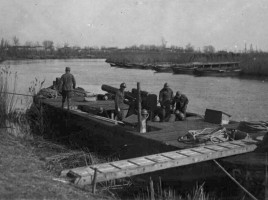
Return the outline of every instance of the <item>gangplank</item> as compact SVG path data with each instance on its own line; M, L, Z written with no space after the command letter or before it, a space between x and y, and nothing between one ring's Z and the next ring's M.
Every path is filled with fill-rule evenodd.
M165 169L177 167L220 158L241 154L254 151L257 147L256 141L252 140L235 140L237 141L232 141L221 143L174 151L168 152L145 156L112 162L71 169L62 171L61 175L70 178L72 182L78 185L85 185L94 183L132 176Z

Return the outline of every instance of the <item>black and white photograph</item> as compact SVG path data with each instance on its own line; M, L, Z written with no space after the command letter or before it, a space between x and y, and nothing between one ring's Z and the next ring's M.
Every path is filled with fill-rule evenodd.
M183 200L257 200L268 199L268 24L268 0L57 0L0 0L0 199L57 199L62 200L83 199Z

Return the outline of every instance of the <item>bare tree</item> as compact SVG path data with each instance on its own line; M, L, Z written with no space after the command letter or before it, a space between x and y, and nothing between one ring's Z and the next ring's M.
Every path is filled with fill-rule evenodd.
M18 46L19 44L19 39L15 36L11 39L13 39L13 42L14 46Z
M33 42L29 41L26 41L25 44L25 46L30 46L30 47L34 46Z
M43 43L42 43L45 49L53 49L54 48L53 44L54 45L53 41L48 40L44 40Z
M214 46L210 45L205 46L203 48L203 52L206 53L215 53L215 49Z
M191 53L194 52L194 46L191 45L191 43L188 43L185 48L185 52Z
M167 42L163 36L161 38L161 44L162 48L166 48L166 46Z

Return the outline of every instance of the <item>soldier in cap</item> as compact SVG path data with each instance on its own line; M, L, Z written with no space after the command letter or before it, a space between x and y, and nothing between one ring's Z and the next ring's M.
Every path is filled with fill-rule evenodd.
M162 88L159 94L159 100L162 110L162 117L161 121L167 121L169 118L171 114L171 105L173 98L173 92L171 88L169 87L168 83L165 83L163 89Z
M121 89L117 90L115 97L115 113L117 117L118 120L122 121L124 118L124 113L122 108L123 108L125 96L125 91L124 93L126 86L125 82L120 84L120 88Z
M179 91L177 91L175 96L172 102L173 109L176 116L176 120L181 120L181 121L185 120L186 114L187 104L188 106L189 101L187 97Z
M70 72L70 67L66 67L65 72L66 73L62 75L60 80L61 84L62 96L62 110L64 107L65 99L67 99L67 107L69 111L70 102L70 99L72 94L72 90L75 89L76 85L76 82L74 77Z

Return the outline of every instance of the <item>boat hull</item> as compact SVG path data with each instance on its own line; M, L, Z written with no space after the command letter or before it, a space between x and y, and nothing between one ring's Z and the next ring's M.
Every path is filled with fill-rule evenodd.
M192 75L194 70L194 68L190 68L176 67L172 67L173 73L174 74L188 74Z
M232 70L226 70L210 69L194 69L193 72L194 75L197 76L207 76L224 77L228 77L237 76L241 75L241 71L240 69Z

